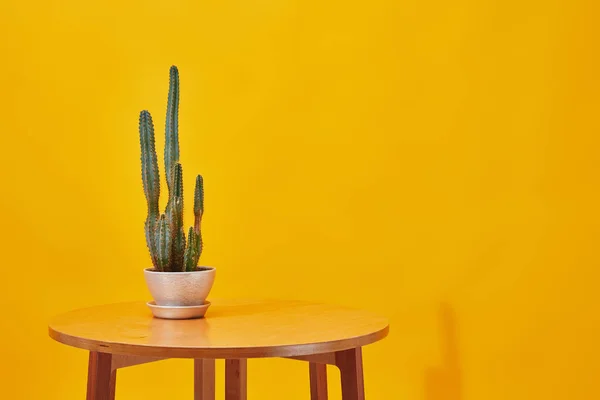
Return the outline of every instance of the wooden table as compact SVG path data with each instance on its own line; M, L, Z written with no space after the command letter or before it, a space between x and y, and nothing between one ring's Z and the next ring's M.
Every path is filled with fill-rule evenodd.
M190 320L165 320L154 318L144 302L138 302L107 305L73 311L54 318L49 325L49 333L52 338L67 345L89 350L87 400L113 400L115 395L116 374L118 369L169 358L183 358L194 359L194 400L215 400L215 359L225 359L226 400L246 400L247 358L276 357L290 358L309 362L311 400L327 400L326 364L336 365L341 371L342 396L344 400L364 400L364 390L361 347L386 337L389 328L387 320L367 312L336 306L297 301L264 301L214 300L205 318Z

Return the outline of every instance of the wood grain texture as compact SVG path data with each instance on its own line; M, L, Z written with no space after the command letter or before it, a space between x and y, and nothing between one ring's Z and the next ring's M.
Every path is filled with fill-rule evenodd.
M89 355L88 370L87 395L86 400L114 400L115 396L116 382L116 371L112 371L111 366L112 354L102 353L92 351Z
M310 384L311 400L328 400L327 374L327 366L326 364L310 362L309 366Z
M388 332L388 323L386 319L365 311L330 305L296 301L213 300L206 318L193 320L163 320L154 318L143 302L112 304L73 311L54 318L49 325L49 333L52 338L65 344L89 350L107 353L163 358L220 358L291 357L332 352L354 348L369 344L384 338Z
M225 362L225 400L247 400L247 359L227 359Z
M194 359L194 400L215 400L215 360L211 359Z
M340 370L342 391L342 400L365 400L363 370L362 359L362 348L356 348L337 352L336 355L336 364Z
M111 375L109 389L109 399L111 400L115 400L116 392L116 390L117 370L113 370L115 371L111 371Z
M306 355L302 356L286 357L288 359L298 360L303 361L307 361L313 363L332 365L336 365L335 357L335 353L324 353L322 354Z

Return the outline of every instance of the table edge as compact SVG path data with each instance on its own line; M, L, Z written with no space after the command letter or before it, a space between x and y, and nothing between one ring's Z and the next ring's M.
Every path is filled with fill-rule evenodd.
M383 328L365 335L351 338L341 339L334 341L284 345L277 346L204 348L194 347L162 347L140 344L126 344L115 342L108 342L92 339L87 339L69 335L53 329L51 325L48 326L49 336L56 341L69 346L86 350L113 354L143 356L171 358L205 358L212 359L245 358L289 357L310 355L334 352L365 346L381 340L389 335L389 322Z

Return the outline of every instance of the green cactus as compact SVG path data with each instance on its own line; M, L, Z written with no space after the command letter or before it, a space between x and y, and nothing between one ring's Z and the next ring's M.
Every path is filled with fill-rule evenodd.
M172 262L171 269L174 271L185 271L183 261L186 246L185 239L185 235L183 225L183 186L182 167L180 163L177 163L174 169L173 194L171 198L171 214L169 218L169 224L174 236L172 255Z
M159 270L164 271L169 271L169 265L171 261L172 247L172 236L170 228L164 214L162 214L159 220L158 225L158 229L156 232L156 245L158 256L159 266Z
M145 232L147 245L150 252L153 263L156 267L158 261L156 252L154 234L159 216L160 179L155 148L154 129L151 114L145 110L140 113L139 122L140 143L142 152L141 158L143 187L146 195L148 210L148 215L145 224Z
M197 176L194 197L194 226L189 229L187 240L183 226L183 173L179 158L178 123L179 89L179 74L176 66L172 66L170 70L170 77L165 130L165 174L168 191L168 200L164 215L159 213L160 179L155 144L154 129L151 114L145 110L140 113L139 126L143 186L148 208L148 213L145 224L145 232L147 245L155 270L171 272L191 271L196 269L202 250L202 243L200 227L204 206L203 179L200 175Z
M195 239L194 228L190 226L188 234L188 241L187 246L185 252L184 259L185 271L192 271L195 267L195 259L196 247L194 243Z
M166 177L169 194L169 199L171 198L174 182L173 171L175 166L179 160L178 122L179 92L179 74L176 66L171 66L170 71L169 91L168 95L165 128L165 137L164 160Z
M203 246L202 238L201 233L201 225L202 217L204 210L204 194L203 179L201 175L196 176L196 181L194 197L194 215L195 219L194 224L194 240L193 242L195 247L194 252L194 265L197 265L200 256L202 252Z

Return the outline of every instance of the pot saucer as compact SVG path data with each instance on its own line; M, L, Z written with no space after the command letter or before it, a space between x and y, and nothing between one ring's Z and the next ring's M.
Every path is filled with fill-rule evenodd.
M147 305L151 310L154 317L164 319L189 319L202 318L211 304L209 301L205 301L203 305L193 306L159 306L153 301L147 303Z

